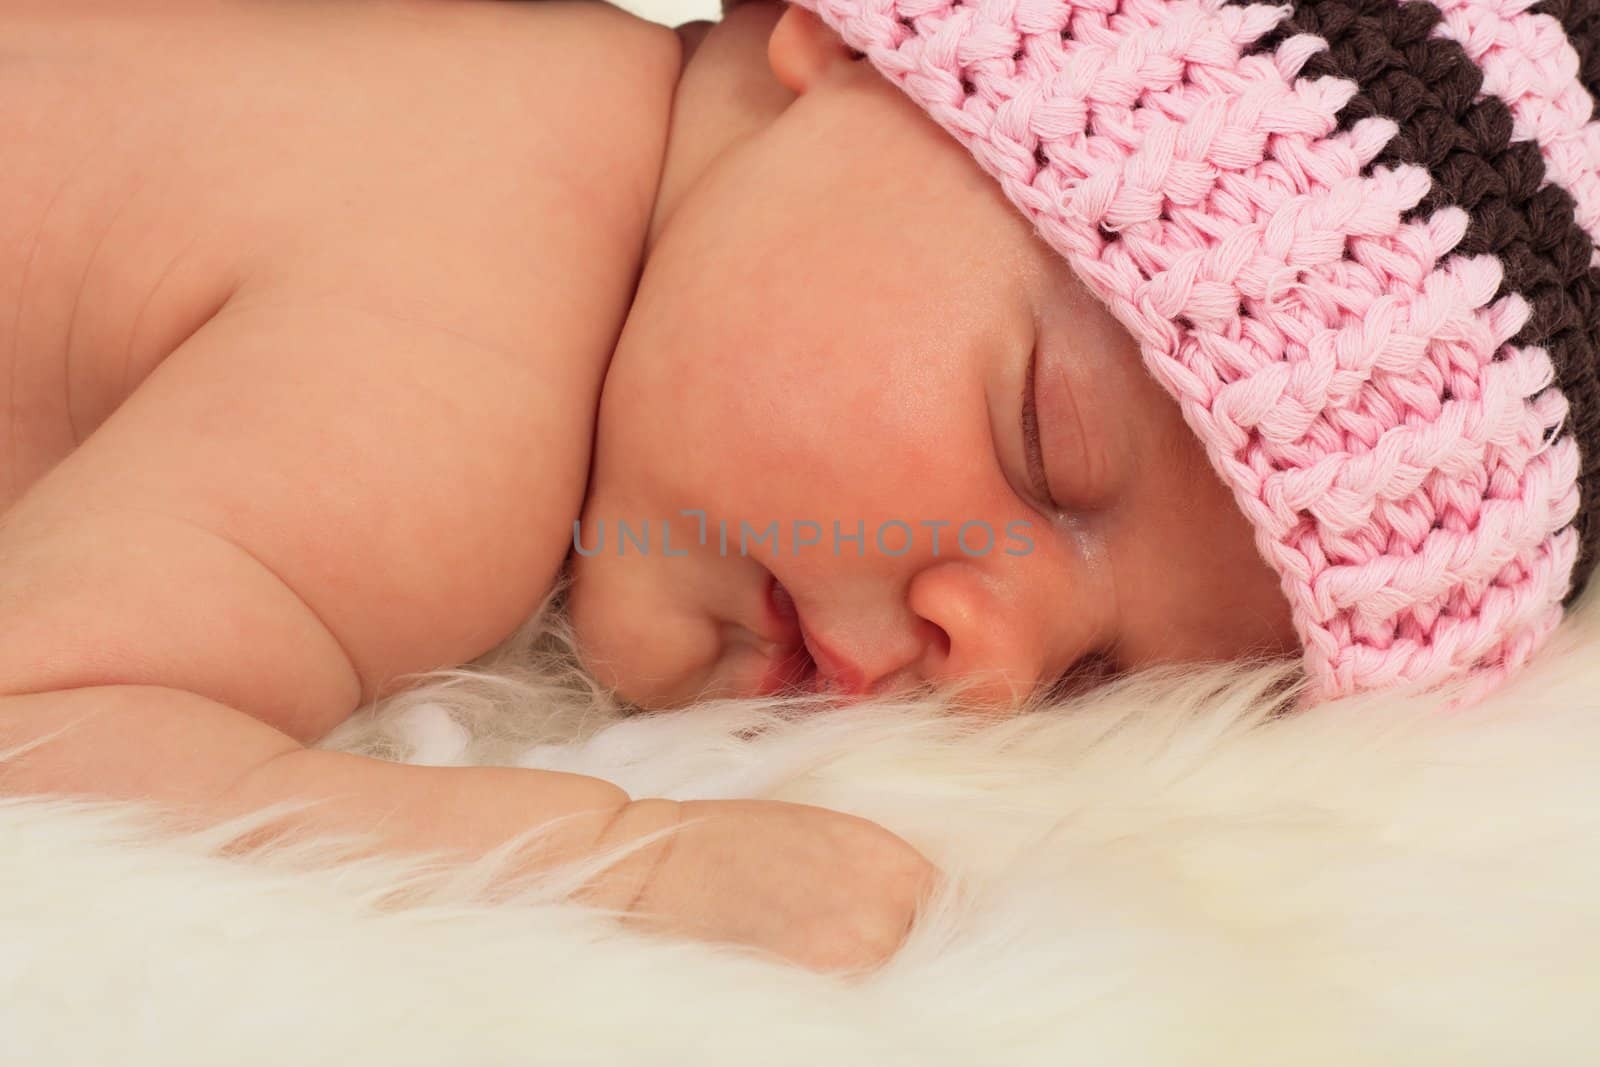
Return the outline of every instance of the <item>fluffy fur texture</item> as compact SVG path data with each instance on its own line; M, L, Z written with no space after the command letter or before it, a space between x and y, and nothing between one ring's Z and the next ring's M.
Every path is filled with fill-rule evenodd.
M529 660L520 639L487 669L445 674L344 729L332 744L433 763L508 762L605 774L637 795L770 797L826 805L875 818L919 846L950 878L902 954L873 977L843 981L792 970L732 949L652 939L560 901L568 882L552 877L512 900L485 900L492 860L466 869L344 858L339 843L302 842L250 861L219 856L232 831L174 836L137 808L20 799L0 804L0 1063L53 1064L873 1064L1491 1065L1591 1063L1600 1038L1600 775L1599 612L1582 606L1523 674L1485 703L1445 716L1434 699L1371 695L1275 717L1273 669L1145 677L1012 722L984 723L940 714L933 705L874 705L797 718L781 703L726 703L663 716L621 718L551 651Z

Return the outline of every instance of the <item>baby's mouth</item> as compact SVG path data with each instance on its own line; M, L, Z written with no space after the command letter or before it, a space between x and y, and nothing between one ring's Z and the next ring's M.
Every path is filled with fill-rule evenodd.
M828 642L825 636L807 628L805 620L792 596L775 577L770 577L767 589L767 613L774 632L779 635L769 671L763 683L763 692L793 692L828 695L847 700L859 699L874 692L863 671Z

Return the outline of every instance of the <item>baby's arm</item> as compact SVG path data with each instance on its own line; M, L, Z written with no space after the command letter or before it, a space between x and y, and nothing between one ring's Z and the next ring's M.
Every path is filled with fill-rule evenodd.
M628 794L609 782L581 775L505 768L427 768L308 748L249 716L192 692L152 686L101 686L61 691L0 697L0 723L5 741L41 740L0 769L0 792L141 799L158 803L189 825L204 826L282 802L298 810L276 821L255 843L292 830L360 835L384 852L444 854L468 860L545 823L557 823L522 868L535 868L586 854L629 803ZM638 878L637 862L611 880Z
M594 408L618 307L577 308L551 322L543 345L470 328L437 312L442 299L402 301L395 285L336 300L301 286L315 271L295 270L296 286L245 291L179 348L84 444L25 494L0 523L0 748L32 747L0 767L3 790L154 800L208 820L277 800L318 799L311 821L320 827L381 833L396 847L481 852L551 815L592 809L602 821L628 799L609 783L566 775L434 773L303 748L403 675L471 659L533 612L560 566L585 479Z
M0 724L13 733L44 735L53 727L72 724L71 733L29 752L6 769L0 792L57 792L125 795L130 762L152 759L172 772L164 781L152 781L139 795L164 801L202 825L280 802L298 810L269 829L357 832L385 851L441 853L471 859L536 827L542 834L511 869L518 876L652 837L592 882L578 897L583 903L623 913L645 929L755 947L819 970L850 971L878 964L898 948L932 886L935 871L910 845L872 822L823 808L771 801L632 801L612 783L579 775L511 768L426 768L304 748L247 716L190 693L149 687L102 688L0 698Z

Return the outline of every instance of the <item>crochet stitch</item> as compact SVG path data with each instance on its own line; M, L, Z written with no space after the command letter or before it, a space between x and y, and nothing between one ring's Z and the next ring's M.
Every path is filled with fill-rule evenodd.
M1313 700L1404 684L1468 683L1459 699L1471 701L1523 664L1557 625L1600 557L1600 252L1600 130L1594 111L1600 76L1600 3L1595 0L1300 0L1280 6L1238 0L801 0L963 145L1139 342L1148 371L1172 396L1255 530L1257 547L1279 574L1303 645Z

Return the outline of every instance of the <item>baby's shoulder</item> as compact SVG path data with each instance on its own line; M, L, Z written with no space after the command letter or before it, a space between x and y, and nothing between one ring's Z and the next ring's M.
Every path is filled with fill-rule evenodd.
M640 18L601 0L541 0L537 3L461 3L457 0L430 0L423 5L425 22L439 23L433 43L449 42L464 81L461 91L478 92L498 86L497 96L526 120L563 119L562 131L599 145L603 137L617 148L642 147L664 138L684 57L684 41L673 29ZM618 142L619 131L633 136Z
M568 455L529 465L542 440L497 445L530 481L564 470L562 491L545 493L560 530L578 508L598 384L631 298L661 168L683 47L676 33L593 0L504 3L481 0L329 0L315 4L18 0L0 13L8 61L0 64L0 198L0 289L18 310L0 321L0 376L14 383L10 408L27 413L0 442L0 509L74 448L175 350L222 310L276 315L283 324L335 322L342 343L296 335L294 343L372 383L394 374L391 339L353 344L354 321L452 341L484 356L470 385L486 397L525 396L546 418L521 418L518 431L583 443ZM462 453L479 445L481 437L457 434ZM439 357L463 380L460 357Z
M25 2L0 17L13 63L0 64L0 138L8 148L0 169L0 293L23 283L62 293L67 306L91 258L118 291L82 302L99 317L89 346L124 352L129 330L153 338L146 364L158 358L169 337L182 338L236 279L322 267L375 287L393 273L420 275L430 295L449 284L480 298L484 276L508 286L545 286L549 272L621 259L617 277L631 279L655 201L683 49L677 34L596 0L545 0L539 3L444 0L247 4L168 0L162 6ZM144 297L160 282L160 306L145 308Z
M497 22L505 21L508 41L521 41L507 52L504 78L521 92L506 117L508 130L520 125L524 139L546 161L557 147L575 188L592 192L603 190L627 195L647 221L654 202L685 53L685 42L675 30L637 17L600 0L544 0L540 3L488 4L483 31L494 35Z
M15 64L0 65L0 87L11 105L0 118L0 133L21 164L0 168L0 194L47 208L52 197L94 184L86 200L125 201L151 189L215 219L209 227L233 246L267 252L274 246L355 234L347 222L406 205L385 223L391 232L409 219L448 215L463 224L475 213L502 217L565 210L626 229L653 206L684 49L677 33L595 0L510 3L481 0L381 0L308 4L217 4L204 0L172 0L162 9L30 4L0 17ZM92 204L79 211L95 229Z
M388 3L351 5L339 25L345 46L327 53L328 69L317 73L324 86L305 86L303 107L320 98L345 136L322 143L329 157L347 157L352 172L366 171L395 187L452 201L452 193L500 214L568 212L592 225L614 221L631 232L634 219L647 220L653 205L684 52L675 32L597 0L543 0L533 3L392 0ZM286 66L306 62L287 35Z

